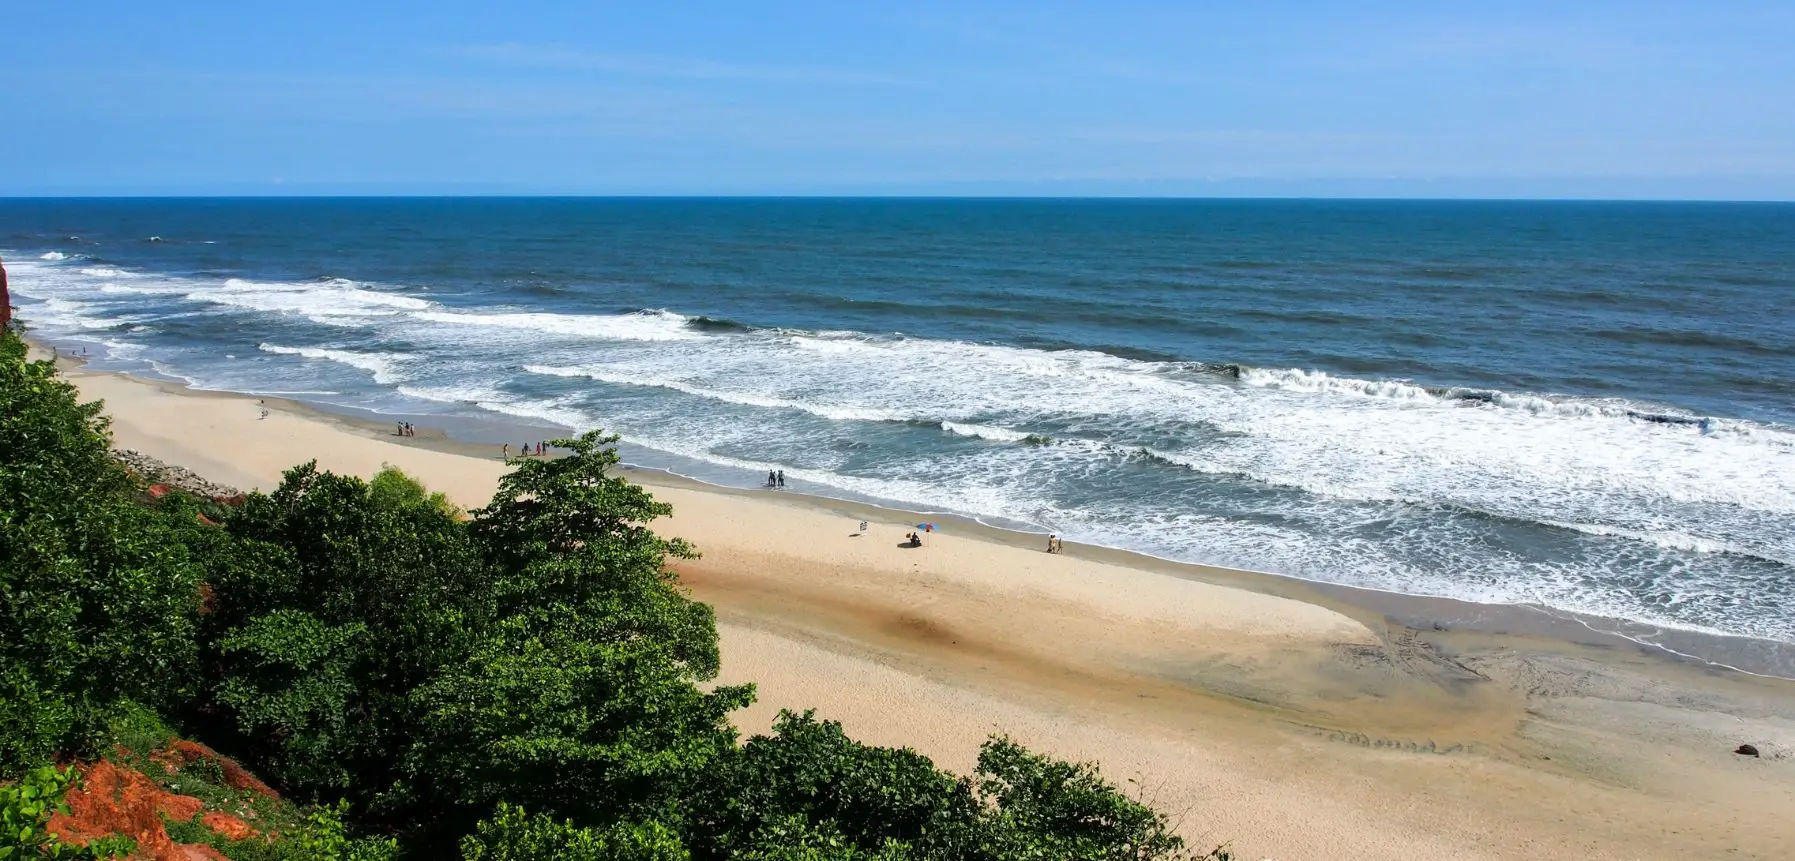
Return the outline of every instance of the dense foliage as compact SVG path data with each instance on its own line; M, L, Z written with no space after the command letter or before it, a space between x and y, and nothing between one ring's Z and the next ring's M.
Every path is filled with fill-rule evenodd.
M130 839L120 837L83 846L73 846L55 839L46 827L52 815L67 810L60 798L76 778L72 769L42 766L24 773L11 785L0 786L0 861L29 861L33 859L55 859L67 861L123 857L136 847Z
M27 363L20 340L0 334L0 781L19 776L59 755L89 756L104 747L113 716L144 706L246 764L289 796L319 804L314 824L292 828L293 858L378 858L392 850L350 835L392 836L402 857L480 859L1133 859L1179 857L1183 849L1160 814L1125 797L1090 768L1035 755L1001 737L987 742L972 777L951 776L914 751L862 745L812 714L783 714L772 734L740 742L727 716L753 700L753 687L712 685L720 663L713 612L681 590L667 560L696 556L692 547L650 529L670 508L612 472L615 438L594 433L559 443L567 457L525 460L506 476L488 507L465 513L392 468L368 481L297 465L277 489L225 510L174 493L152 501L110 456L106 421L45 363Z

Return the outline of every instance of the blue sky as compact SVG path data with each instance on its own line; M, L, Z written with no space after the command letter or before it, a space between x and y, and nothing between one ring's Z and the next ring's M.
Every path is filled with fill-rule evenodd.
M1037 194L1795 198L1795 2L1353 3L664 3L272 2L8 0L0 4L0 194L270 193Z

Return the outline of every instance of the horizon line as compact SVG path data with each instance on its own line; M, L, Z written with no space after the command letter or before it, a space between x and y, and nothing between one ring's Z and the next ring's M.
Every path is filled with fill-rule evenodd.
M0 194L0 202L39 201L164 200L453 200L494 199L627 200L808 200L1027 201L1244 202L1248 201L1291 202L1570 203L1685 203L1795 205L1795 198L1503 196L1305 195L1087 194L943 194L867 193L730 193L564 192L495 191L491 192L430 193L330 192L296 193L168 193L134 192L55 194Z

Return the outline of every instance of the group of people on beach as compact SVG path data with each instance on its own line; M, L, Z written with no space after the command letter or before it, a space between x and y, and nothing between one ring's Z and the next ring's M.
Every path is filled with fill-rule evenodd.
M544 456L550 447L546 441L540 441L533 444L528 442L521 444L518 448L518 457ZM502 456L508 461L512 457L510 444L502 444Z
M765 487L773 489L783 489L786 485L783 470L775 470L768 473Z
M396 435L408 437L415 436L415 429L410 422L396 422Z
M1063 542L1057 534L1053 533L1048 536L1047 543L1046 552L1051 553L1058 553L1062 551L1063 547Z

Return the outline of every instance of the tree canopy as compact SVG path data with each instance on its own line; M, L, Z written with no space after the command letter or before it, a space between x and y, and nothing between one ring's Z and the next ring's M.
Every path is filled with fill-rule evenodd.
M288 857L526 859L1138 859L1186 857L1163 815L1127 797L1091 767L1034 754L1002 737L986 742L973 775L951 775L914 750L863 745L812 713L783 713L770 734L740 740L728 717L754 700L753 685L714 685L720 662L714 612L682 589L668 561L697 556L692 546L651 529L671 508L616 474L615 437L596 432L556 442L566 457L524 460L505 476L488 506L465 513L394 468L366 480L298 464L272 493L255 493L217 518L201 517L204 502L174 492L155 500L111 455L107 420L44 362L28 362L20 338L0 333L0 783L19 780L57 757L92 757L106 748L111 717L131 708L152 708L189 735L238 758L287 795L318 804L317 824L296 830Z

